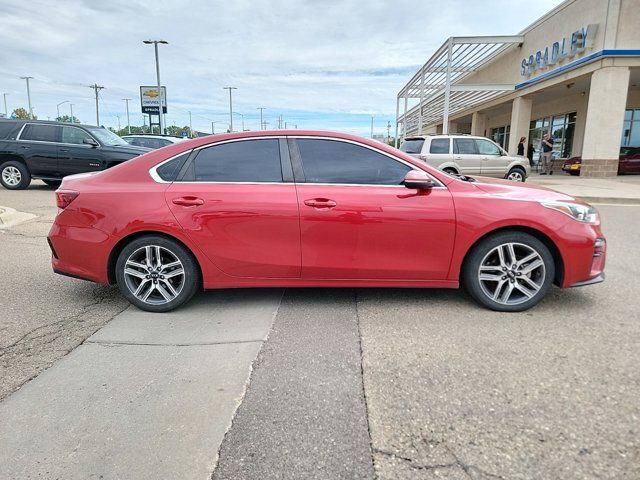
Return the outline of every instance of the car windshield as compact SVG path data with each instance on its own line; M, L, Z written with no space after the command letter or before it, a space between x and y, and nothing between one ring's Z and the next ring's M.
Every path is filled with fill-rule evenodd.
M414 153L420 153L422 149L424 143L424 139L407 139L401 144L400 149L402 151L409 154Z
M110 146L128 146L129 144L124 140L112 132L104 128L89 128L90 133L100 141L103 145Z

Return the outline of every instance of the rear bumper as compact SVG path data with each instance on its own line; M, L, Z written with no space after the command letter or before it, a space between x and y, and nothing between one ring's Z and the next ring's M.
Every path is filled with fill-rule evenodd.
M591 285L599 283L604 282L605 278L605 274L606 273L602 272L600 274L590 279L572 284L571 287L578 287Z

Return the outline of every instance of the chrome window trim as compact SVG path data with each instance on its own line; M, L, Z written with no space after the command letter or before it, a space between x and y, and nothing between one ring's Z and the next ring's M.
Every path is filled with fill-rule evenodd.
M408 188L403 185L367 184L327 183L299 182L227 182L205 181L188 181L170 182L162 180L157 173L156 169L173 159L185 153L198 151L207 148L219 145L241 141L246 141L258 139L286 139L291 138L298 139L314 139L335 141L353 144L374 151L409 167L413 170L425 172L438 185L432 189L447 189L445 185L429 173L406 161L374 147L351 140L324 136L294 135L264 135L266 136L246 137L231 139L204 145L185 151L173 156L150 168L149 173L153 180L160 183L201 184L223 184L256 185L282 184L293 185L343 186L372 187L393 187Z

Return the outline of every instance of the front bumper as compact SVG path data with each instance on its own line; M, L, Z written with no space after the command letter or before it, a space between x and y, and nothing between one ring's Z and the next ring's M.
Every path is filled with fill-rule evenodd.
M571 287L578 287L591 285L604 282L605 278L605 274L606 273L602 272L600 274L590 279L572 284Z

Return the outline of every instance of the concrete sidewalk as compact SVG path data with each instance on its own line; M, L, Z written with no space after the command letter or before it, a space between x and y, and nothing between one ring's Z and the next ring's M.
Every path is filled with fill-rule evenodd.
M50 478L79 479L95 478L114 479L170 478L183 479L206 479L212 474L218 451L236 409L242 400L253 362L270 329L282 297L282 290L207 291L184 308L167 314L149 314L130 307L79 347L0 404L0 479Z
M561 171L555 171L553 176L541 176L536 173L532 174L527 181L530 183L539 185L580 198L588 202L595 203L628 204L640 204L640 175L632 175L607 178L585 178L568 175Z

